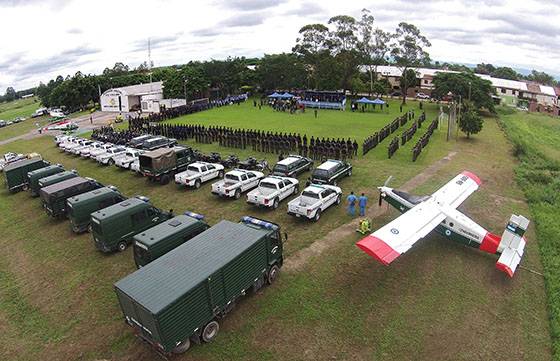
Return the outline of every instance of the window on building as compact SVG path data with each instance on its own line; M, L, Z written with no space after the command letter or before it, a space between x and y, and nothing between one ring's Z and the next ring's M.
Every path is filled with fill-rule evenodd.
M501 88L501 93L505 93L504 94L506 93L506 89L505 88Z
M429 84L429 80L425 79L424 82L424 84Z

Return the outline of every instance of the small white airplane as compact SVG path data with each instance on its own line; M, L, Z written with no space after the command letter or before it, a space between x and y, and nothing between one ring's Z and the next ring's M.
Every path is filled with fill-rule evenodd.
M385 265L389 264L399 256L407 251L420 239L424 237L434 229L445 237L492 254L500 255L495 267L512 277L523 255L526 242L523 236L529 224L529 220L520 215L512 215L501 237L489 232L456 209L477 189L481 183L480 179L473 173L464 171L430 196L416 196L387 187L388 179L384 186L378 188L380 192L379 206L383 199L404 214L368 236L359 241L356 245L365 252Z

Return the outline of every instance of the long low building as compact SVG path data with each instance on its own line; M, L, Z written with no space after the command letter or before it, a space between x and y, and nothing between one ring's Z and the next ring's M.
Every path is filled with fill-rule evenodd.
M112 88L104 92L100 98L101 110L105 112L115 112L126 113L140 110L143 112L159 112L159 101L163 99L163 82L156 82L134 85L118 88Z

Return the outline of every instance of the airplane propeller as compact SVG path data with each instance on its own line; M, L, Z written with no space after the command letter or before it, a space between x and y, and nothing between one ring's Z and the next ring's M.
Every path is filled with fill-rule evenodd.
M381 206L383 198L382 197L382 193L380 189L379 194L378 206ZM393 176L392 175L388 177L383 186L386 187L390 182L392 180Z

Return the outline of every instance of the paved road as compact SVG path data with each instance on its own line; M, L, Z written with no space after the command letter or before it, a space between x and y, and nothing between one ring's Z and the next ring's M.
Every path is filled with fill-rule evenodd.
M93 123L90 123L90 114L83 115L75 118L69 119L75 123L79 126L78 132L86 132L99 127L109 124L110 121L115 119L115 113L94 112L92 116ZM53 136L57 135L61 133L61 131L44 131L41 135L36 128L27 133L1 141L0 142L0 146L22 139L27 140L35 138L42 136Z

